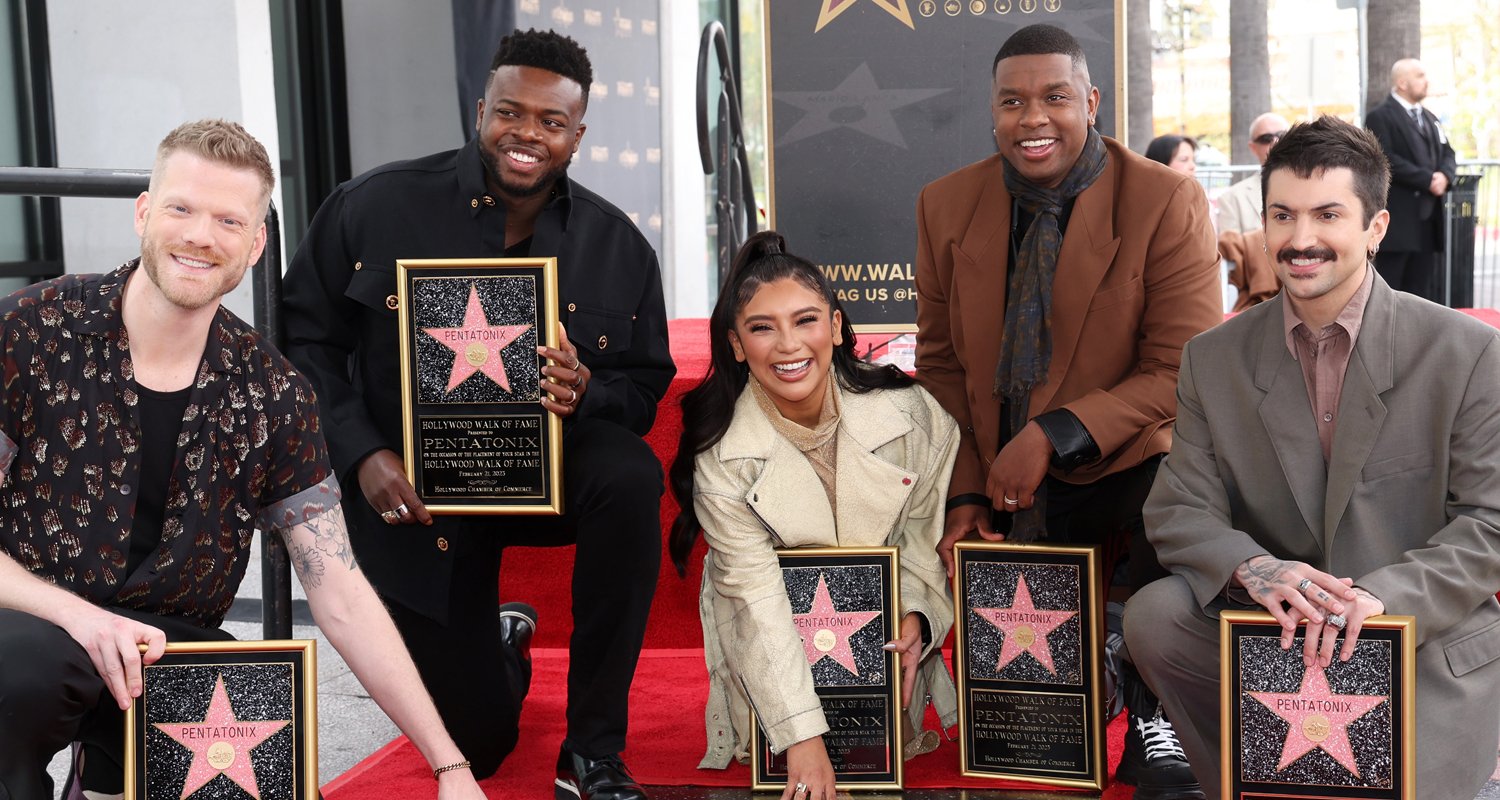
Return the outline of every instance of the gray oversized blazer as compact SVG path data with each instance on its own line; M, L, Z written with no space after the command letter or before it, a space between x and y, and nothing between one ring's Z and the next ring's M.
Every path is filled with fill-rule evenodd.
M1417 618L1418 793L1422 798L1473 797L1493 767L1500 720L1500 611L1494 594L1500 587L1500 332L1476 320L1390 288L1377 274L1342 390L1331 458L1326 470L1302 373L1286 347L1281 300L1263 303L1190 341L1179 377L1179 408L1174 444L1145 507L1147 530L1164 566L1186 579L1205 610L1225 587L1238 563L1261 553L1298 560L1340 577L1350 577L1382 600L1388 612Z

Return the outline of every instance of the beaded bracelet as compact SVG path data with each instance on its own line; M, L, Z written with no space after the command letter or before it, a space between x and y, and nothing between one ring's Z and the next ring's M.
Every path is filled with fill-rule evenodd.
M433 775L435 779L446 772L470 768L471 764L468 760L467 760L439 767L433 770Z

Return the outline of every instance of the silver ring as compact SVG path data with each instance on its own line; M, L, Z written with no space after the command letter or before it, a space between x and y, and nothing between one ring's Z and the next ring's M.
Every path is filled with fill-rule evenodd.
M406 504L402 503L395 510L395 514L398 516L403 516L409 513L409 509Z
M1298 588L1299 592L1305 593L1311 584L1312 586L1312 581L1308 578L1304 578L1298 583Z
M1336 628L1341 630L1345 628L1347 621L1344 616L1337 614L1331 614L1326 617L1326 623Z
M568 405L573 405L577 402L578 396L576 389L570 389L571 396Z
M380 515L386 522L393 523L399 520L399 515L397 511L393 510L388 510L380 513Z
M1018 500L1007 497L1003 497L1003 502L1007 505L1018 505Z
M799 782L795 785L793 796L807 794L808 788L805 783Z
M575 381L571 384L570 388L576 389L581 388L583 380L581 373L577 373L575 376Z

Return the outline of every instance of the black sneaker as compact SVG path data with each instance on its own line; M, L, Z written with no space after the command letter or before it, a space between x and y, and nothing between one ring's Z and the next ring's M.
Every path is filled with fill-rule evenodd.
M1159 706L1151 718L1140 717L1132 710L1129 715L1123 755L1115 776L1118 781L1138 787L1134 796L1137 800L1205 800L1205 795L1192 771L1170 722L1165 718Z

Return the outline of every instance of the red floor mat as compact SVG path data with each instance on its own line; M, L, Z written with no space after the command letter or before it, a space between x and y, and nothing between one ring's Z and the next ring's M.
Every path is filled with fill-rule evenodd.
M702 650L654 650L644 651L632 691L629 747L623 755L634 776L645 785L750 786L750 769L736 764L725 770L700 770L696 768L706 748L702 712L707 694L706 670ZM522 713L522 742L496 775L480 783L489 796L528 800L552 800L553 770L564 730L566 651L557 649L534 650L534 684ZM400 737L324 787L326 800L409 800L435 796L436 786L429 769L415 747ZM966 778L959 774L957 744L945 740L939 750L906 763L906 783L909 788L973 787L994 789L1023 788L1023 784ZM1107 729L1111 765L1118 759L1124 736L1124 723L1118 720ZM1108 800L1131 798L1131 787L1118 786L1104 793Z

